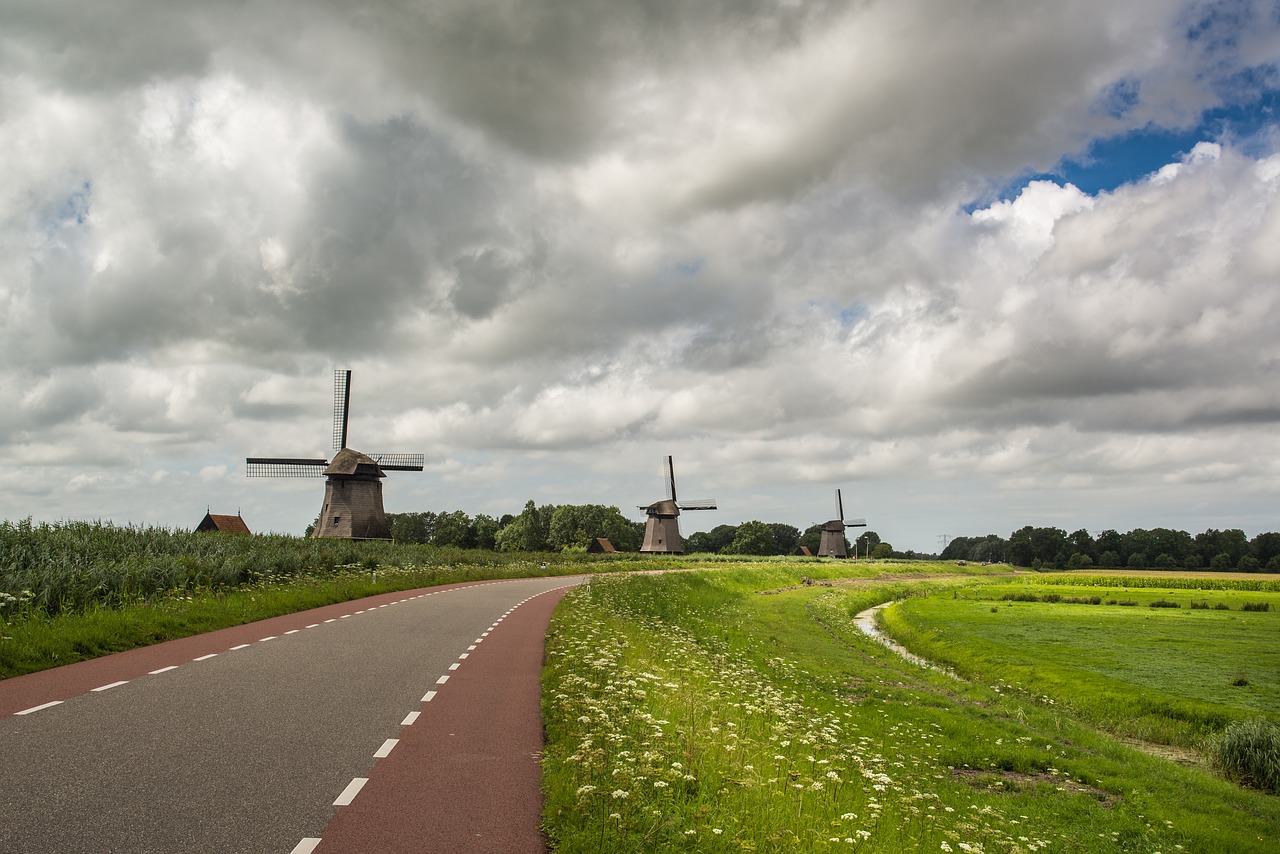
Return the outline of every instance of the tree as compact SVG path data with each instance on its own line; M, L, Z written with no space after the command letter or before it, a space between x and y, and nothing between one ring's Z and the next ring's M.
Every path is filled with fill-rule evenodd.
M635 530L630 521L625 518L616 506L588 505L561 505L551 514L548 535L548 541L551 548L557 549L586 547L593 540L600 537L608 538L619 551L637 551L640 544L635 535Z
M719 553L726 550L732 543L736 534L736 526L728 525L721 525L714 528L709 532L699 532L685 538L686 552Z
M890 543L881 542L872 547L870 554L870 558L880 559L891 558L893 555L893 549Z
M523 512L500 531L495 538L498 549L504 551L546 551L549 547L548 539L549 519L555 508L552 504L539 509L530 499L526 504Z
M1086 529L1079 529L1068 536L1069 550L1072 555L1081 554L1090 557L1089 566L1098 555L1097 545L1093 538Z
M773 531L776 544L776 554L789 554L794 552L801 535L799 529L791 525L780 523L769 523Z
M860 554L866 554L874 550L881 542L880 536L873 530L867 530L860 534L853 543L857 545Z
M393 540L398 543L431 543L437 514L431 512L386 514Z
M728 553L748 555L772 555L777 553L777 542L772 526L761 521L753 520L741 524L737 527L733 541L726 550Z
M478 548L492 550L496 549L496 535L500 529L498 521L484 514L477 514L474 519L473 526L475 533L475 546Z
M1069 569L1085 569L1090 567L1094 564L1092 560L1087 554L1080 552L1075 552L1068 561L1067 565Z
M435 545L446 547L465 548L475 547L475 533L472 520L469 515L462 511L451 511L438 514L435 523L435 528L431 541Z
M811 554L817 555L821 544L822 525L814 525L805 529L798 542L797 547L802 546L808 548Z

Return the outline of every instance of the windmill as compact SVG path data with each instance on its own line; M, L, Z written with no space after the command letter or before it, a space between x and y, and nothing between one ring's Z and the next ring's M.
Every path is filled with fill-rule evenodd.
M865 519L844 520L841 492L836 489L837 518L823 524L818 556L825 557L847 558L847 552L844 532L847 527L866 527Z
M337 451L332 460L271 457L247 457L246 474L250 477L327 477L325 495L318 523L311 536L352 539L391 539L390 531L384 510L381 479L387 471L423 471L423 454L364 454L347 447L347 434L350 406L350 370L336 370L334 374L333 448Z
M645 511L648 517L641 552L682 554L684 550L677 519L681 510L715 510L717 506L714 499L683 501L677 501L672 457L668 455L663 460L664 474L669 498L638 508Z

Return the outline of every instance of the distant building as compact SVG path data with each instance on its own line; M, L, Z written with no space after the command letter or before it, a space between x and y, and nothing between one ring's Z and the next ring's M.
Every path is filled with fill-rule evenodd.
M794 553L794 555L798 556L813 557L811 550L806 546L799 546Z
M196 532L216 532L239 534L252 534L240 515L220 515L207 512L204 518L195 529Z
M588 544L587 553L616 553L616 549L607 538L596 538Z

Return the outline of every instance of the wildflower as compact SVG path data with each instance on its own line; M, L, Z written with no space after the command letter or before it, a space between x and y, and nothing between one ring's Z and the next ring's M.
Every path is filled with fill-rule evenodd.
M712 833L716 835L720 835L723 833L722 829L718 828L712 828Z
M577 789L577 794L580 798L583 795L588 794L596 790L596 786L589 784L587 784L582 786Z
M661 780L656 780L653 784L654 788L665 788L669 786L665 781Z
M628 790L617 789L612 792L612 797L615 799L625 799L630 796Z

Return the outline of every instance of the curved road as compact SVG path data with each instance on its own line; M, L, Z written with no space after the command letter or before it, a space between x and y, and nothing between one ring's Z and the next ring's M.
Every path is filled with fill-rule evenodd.
M0 682L0 731L5 773L0 786L0 852L292 852L407 851L502 852L541 851L538 753L542 743L538 687L545 629L557 601L580 577L476 583L389 594L236 627Z

